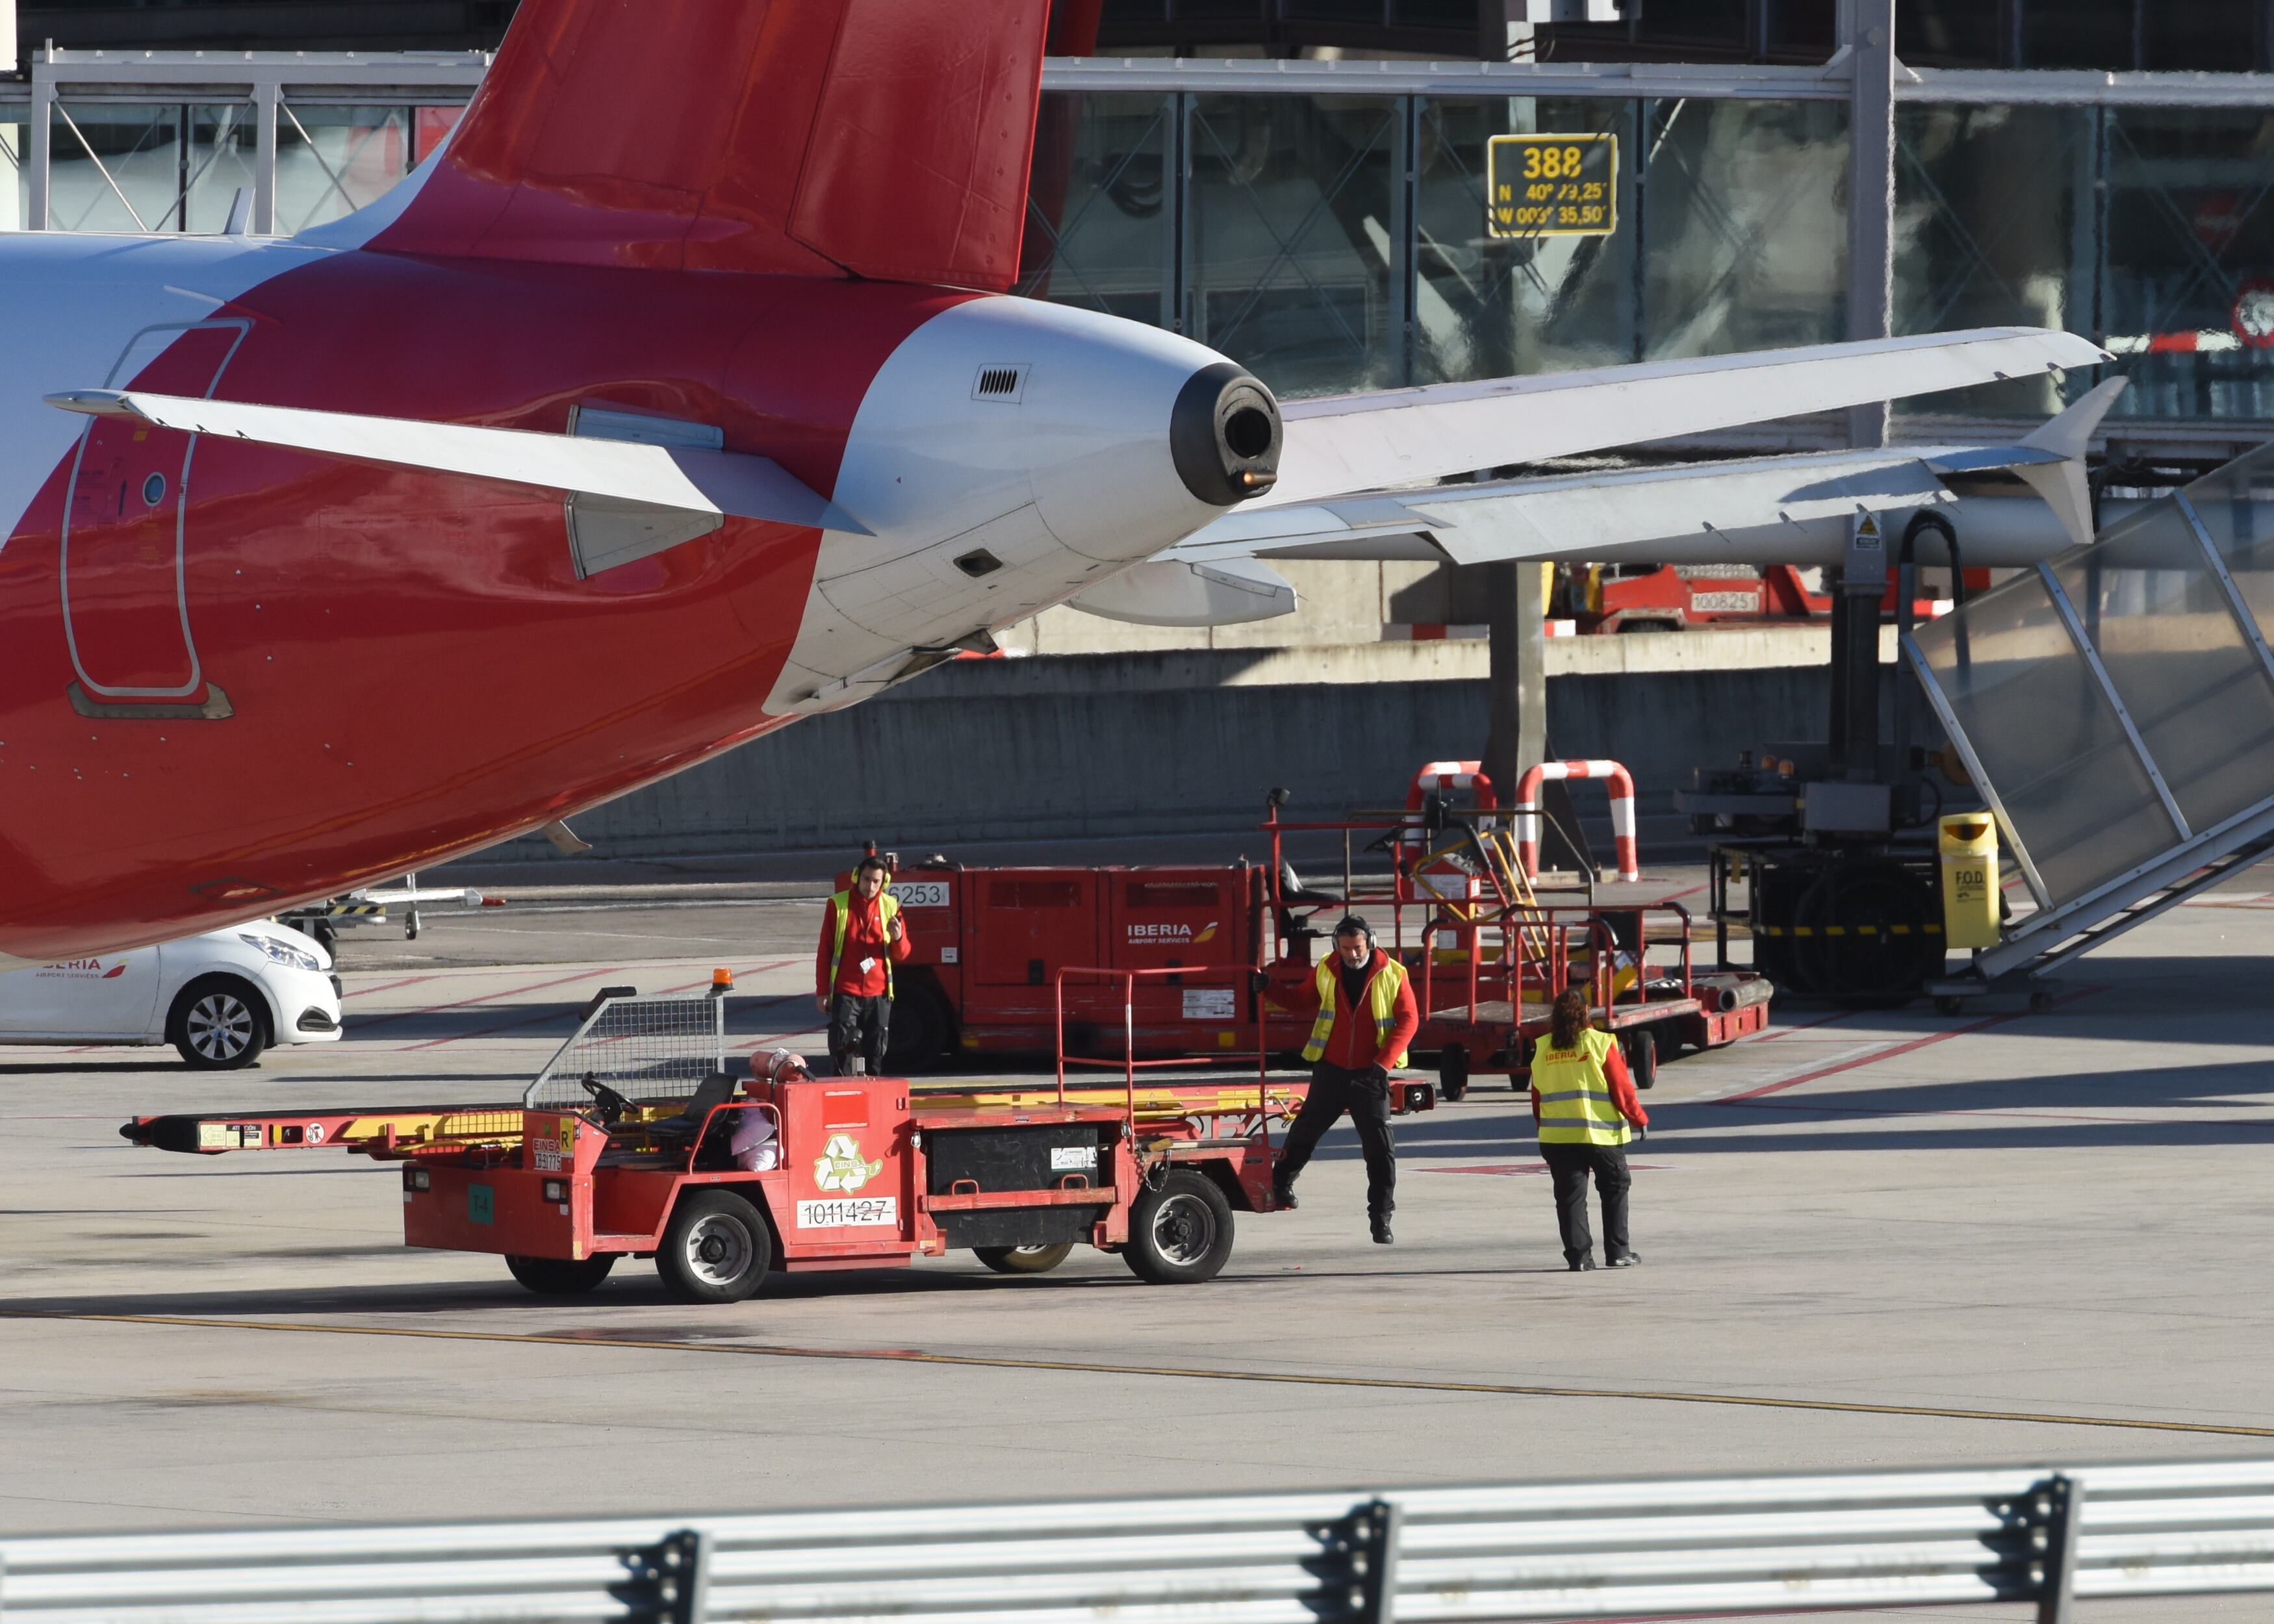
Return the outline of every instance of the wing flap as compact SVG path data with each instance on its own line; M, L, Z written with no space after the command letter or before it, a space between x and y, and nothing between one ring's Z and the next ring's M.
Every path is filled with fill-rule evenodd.
M1308 503L1495 467L1627 446L1660 439L2098 364L2112 357L2087 340L2063 332L2014 327L1754 353L1292 402L1282 406L1286 434L1278 481L1267 500L1271 507Z

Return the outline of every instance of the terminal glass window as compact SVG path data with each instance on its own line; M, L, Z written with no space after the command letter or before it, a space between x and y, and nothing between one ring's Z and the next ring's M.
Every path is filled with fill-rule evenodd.
M1849 147L1847 108L1840 103L1683 99L1650 102L1645 117L1641 320L1644 358L1660 359L1833 342L1843 336L1846 235L1845 192Z
M1640 231L1631 166L1637 104L1630 100L1424 100L1417 109L1412 292L1412 382L1426 383L1614 365L1636 359L1636 244ZM1617 139L1615 229L1609 235L1492 239L1486 231L1487 143L1495 135L1532 132L1608 133Z
M1392 162L1404 103L1388 98L1200 95L1188 98L1185 135L1191 180L1186 204L1183 331L1251 368L1284 395L1318 395L1381 387L1400 381L1394 357L1392 282L1402 231Z
M184 109L177 105L75 103L57 100L52 121L49 214L52 229L139 233L178 229L174 220L184 176Z
M2116 409L2126 416L2176 418L2262 418L2274 415L2274 115L2254 109L2122 109L2105 115L2107 209L2103 320L2108 348L2130 360L2131 387Z
M28 188L22 174L26 147L27 126L20 123L0 122L0 229L27 229L29 222Z
M1039 111L1018 292L1155 325L1173 325L1174 231L1171 139L1175 125L1175 99L1167 95L1046 93Z
M2141 20L2142 67L2150 71L2259 71L2265 66L2264 8L2260 0L2142 0Z
M412 109L401 106L358 107L299 105L288 102L280 109L276 173L276 229L287 235L346 214L377 199L403 178L410 169L413 134Z
M1901 61L1917 65L1992 67L2004 64L2001 33L2001 6L1988 0L1896 0L1896 49Z
M2058 4L2036 4L2024 6L2021 18L2021 66L2042 69L2068 68L2129 69L2135 65L2135 0L2058 0Z
M1898 106L1894 331L1901 335L1988 326L2028 325L2091 334L2096 324L2097 119L2088 109L1956 104L1903 104ZM2044 376L1894 403L1898 412L1974 412L2049 416L2095 380L2082 371L2070 380Z

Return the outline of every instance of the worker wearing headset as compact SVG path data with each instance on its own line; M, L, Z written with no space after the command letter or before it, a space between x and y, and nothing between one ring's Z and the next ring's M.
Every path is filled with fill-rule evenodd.
M881 1074L888 1042L892 991L892 965L907 960L912 948L898 900L885 889L889 873L885 861L871 852L861 860L851 891L834 892L825 909L817 958L817 1005L829 1019L828 1046L836 1074Z
M1305 1102L1290 1129L1274 1177L1274 1199L1281 1208L1298 1206L1291 1186L1325 1132L1347 1110L1358 1132L1367 1172L1367 1200L1373 1241L1390 1245L1396 1169L1388 1073L1406 1063L1406 1049L1419 1026L1418 1006L1404 966L1375 946L1371 926L1353 913L1337 925L1334 952L1319 966L1314 981L1319 1003L1311 1037L1302 1054L1315 1068Z

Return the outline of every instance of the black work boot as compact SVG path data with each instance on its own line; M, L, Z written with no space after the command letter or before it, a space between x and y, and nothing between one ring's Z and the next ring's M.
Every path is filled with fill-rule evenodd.
M1385 1214L1375 1214L1369 1217L1372 1239L1375 1244L1386 1245L1394 1244L1394 1237L1389 1216Z
M1566 1259L1569 1272L1582 1272L1593 1270L1596 1267L1590 1253Z
M1295 1210L1299 1204L1294 1193L1291 1179L1275 1176L1272 1185L1272 1199L1275 1210Z

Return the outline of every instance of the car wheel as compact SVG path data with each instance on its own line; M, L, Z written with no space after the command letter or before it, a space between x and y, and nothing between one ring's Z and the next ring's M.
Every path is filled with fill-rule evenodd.
M1228 1199L1212 1179L1188 1168L1170 1170L1156 1188L1148 1184L1132 1203L1129 1219L1130 1237L1124 1257L1132 1271L1150 1284L1198 1283L1214 1277L1229 1259L1233 1244L1233 1214Z
M601 1283L610 1274L618 1254L602 1253L580 1260L508 1255L505 1260L513 1277L531 1292L548 1296L567 1296L588 1292Z
M179 995L169 1015L167 1034L188 1066L200 1070L238 1069L253 1064L270 1042L265 1002L251 985L236 978L218 977L194 982Z
M1055 1268L1065 1260L1073 1250L1071 1242L1050 1244L1009 1247L974 1247L974 1254L983 1266L996 1273L1008 1274L1041 1274Z
M765 1219L748 1199L726 1189L693 1190L679 1201L654 1259L667 1293L680 1303L723 1304L745 1300L761 1289L772 1261L772 1237Z

